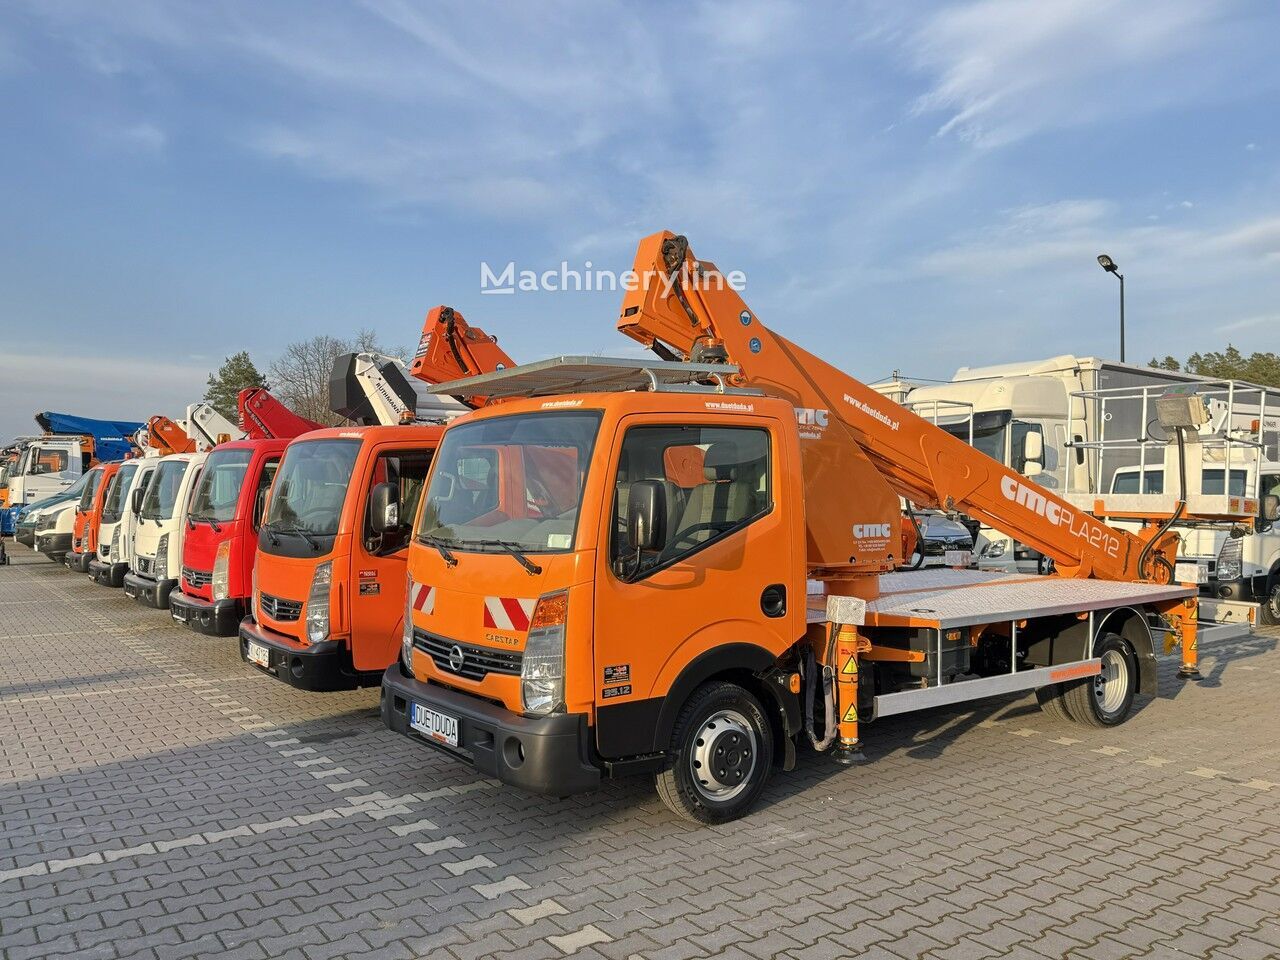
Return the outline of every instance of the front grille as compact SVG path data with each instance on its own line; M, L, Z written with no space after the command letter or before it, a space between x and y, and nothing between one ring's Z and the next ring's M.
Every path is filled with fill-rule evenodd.
M212 575L211 571L203 571L184 566L182 568L182 575L188 585L194 588L200 588L208 585L211 581Z
M430 655L438 670L474 681L481 680L490 673L519 676L521 672L522 655L518 652L511 652L457 642L415 628L414 633L414 647ZM455 648L462 653L462 666L457 670L450 662L451 653L456 657Z
M99 554L102 559L108 559L110 556L110 545L101 545L99 549Z
M260 601L262 613L269 618L278 622L294 622L299 619L303 606L302 602L289 600L270 595L265 593L260 593Z
M136 572L140 575L150 576L152 572L155 558L139 557L136 560Z

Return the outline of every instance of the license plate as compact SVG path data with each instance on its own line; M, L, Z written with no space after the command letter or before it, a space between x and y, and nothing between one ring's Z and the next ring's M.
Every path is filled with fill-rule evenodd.
M970 551L958 551L948 550L944 552L944 565L951 567L968 567L972 561L972 555Z
M251 662L261 667L270 669L270 649L266 646L249 640L247 647L247 659Z
M409 719L412 728L436 741L456 748L459 742L458 733L458 720L453 717L443 714L417 703L411 703Z

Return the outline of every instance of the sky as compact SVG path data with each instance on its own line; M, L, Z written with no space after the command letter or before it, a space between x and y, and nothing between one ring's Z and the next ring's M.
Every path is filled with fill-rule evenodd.
M179 413L225 356L245 348L264 370L289 341L371 327L388 343L413 344L432 305L451 304L523 362L563 353L623 354L632 347L614 328L620 294L604 291L481 293L482 268L628 270L640 237L665 228L686 234L697 256L746 275L745 299L766 324L865 381L890 374L946 378L958 367L1062 355L1118 356L1118 285L1094 260L1106 251L1126 275L1128 360L1224 348L1280 350L1280 60L1273 55L1280 10L1274 3L1068 0L827 4L775 2L587 3L270 2L5 0L0 22L0 439L30 431L38 409L127 418Z

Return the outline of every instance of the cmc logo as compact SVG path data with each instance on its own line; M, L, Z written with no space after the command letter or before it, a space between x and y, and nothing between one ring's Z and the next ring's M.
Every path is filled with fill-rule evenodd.
M1003 476L1000 481L1000 489L1005 498L1016 503L1045 518L1055 525L1061 523L1061 511L1059 505L1048 500L1042 492L1020 483L1010 476Z
M875 524L854 524L852 528L854 539L887 538L891 537L891 524L887 523L879 523Z
M801 426L816 426L822 428L828 427L829 415L829 411L825 409L803 408L795 408L798 424Z

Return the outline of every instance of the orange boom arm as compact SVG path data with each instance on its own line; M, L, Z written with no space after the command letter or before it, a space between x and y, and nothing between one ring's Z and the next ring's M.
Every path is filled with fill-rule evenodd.
M1054 560L1061 575L1126 581L1169 580L1178 537L1170 533L1154 544L1106 525L827 363L764 326L712 263L695 259L684 238L666 231L641 240L634 269L643 282L625 294L618 329L667 358L736 364L741 370L731 381L788 400L796 409L803 453L809 563L813 577L838 578L892 570L902 543L899 494L918 504L962 512L1012 536Z

